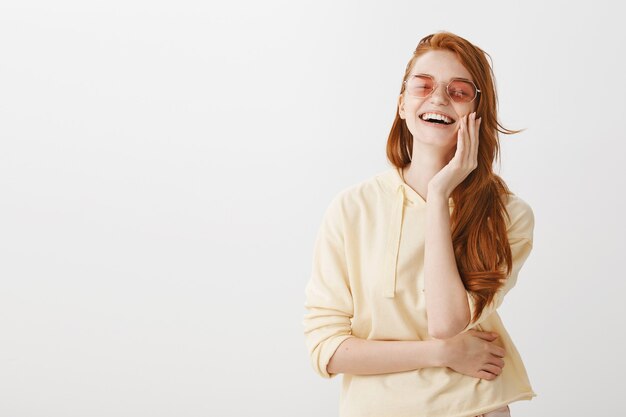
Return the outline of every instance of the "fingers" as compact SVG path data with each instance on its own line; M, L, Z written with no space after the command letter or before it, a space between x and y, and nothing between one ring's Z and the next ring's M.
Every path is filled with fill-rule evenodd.
M468 332L473 332L475 336L487 341L492 342L500 336L496 332L491 332L479 331L475 329L472 329ZM492 343L486 345L489 346L489 352L496 357L500 358L504 358L506 355L506 350L503 348Z
M460 158L460 161L463 166L475 168L477 165L478 141L480 120L476 120L476 113L472 111L472 113L462 116L459 121L459 125L457 143L457 152Z
M503 359L494 357L490 359L488 363L489 363L492 365L494 365L500 368L502 368L505 366L505 362Z
M467 161L467 154L470 149L470 145L467 128L467 114L461 118L461 125L459 128L459 132L461 135L461 141L462 145L460 155L461 163L464 167Z
M468 123L469 141L467 159L467 164L472 167L477 167L477 157L478 149L479 135L480 119L476 120L476 112L468 114Z
M459 122L459 128L457 132L457 149L454 157L461 157L461 161L463 160L465 149L466 148L465 143L464 115Z
M474 155L475 135L475 113L471 113L467 116L468 134L468 150L465 161L467 166L473 166L472 159Z
M489 380L493 380L498 376L489 372L480 370L477 374L478 378Z
M482 119L484 118L480 117L476 120L476 137L474 143L474 152L473 156L474 166L478 166L478 146L480 143L480 123L484 120Z
M497 375L496 376L501 374L502 370L500 367L490 364L485 364L482 368L483 371L486 371L495 375Z
M496 356L501 358L505 357L506 353L505 349L502 348L498 346L493 346L493 348L491 351L492 354Z
M469 331L474 331L476 336L480 337L482 339L486 340L491 341L495 340L498 336L497 333L480 331L473 329Z
M478 371L477 376L483 379L493 380L502 373L504 365L504 361L495 364L491 363L487 363L482 366L480 371Z

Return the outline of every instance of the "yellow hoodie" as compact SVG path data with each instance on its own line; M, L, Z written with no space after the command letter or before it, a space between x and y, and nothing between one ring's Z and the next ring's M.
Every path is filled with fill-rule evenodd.
M405 183L399 168L392 167L366 180L347 188L337 194L328 205L315 241L311 277L306 288L305 314L303 322L305 338L313 369L325 379L337 376L326 371L327 364L339 345L348 338L355 337L371 340L432 340L428 333L423 272L426 202L418 193ZM529 400L537 395L532 389L522 360L496 310L502 303L504 297L515 284L520 270L532 249L534 215L530 206L519 197L510 194L506 207L510 217L507 230L513 258L513 270L505 285L497 293L493 303L485 307L478 321L467 326L464 332L471 328L499 333L496 343L506 349L505 364L500 375L491 381L461 374L446 367L430 367L404 372L370 375L343 375L340 403L340 417L472 417L520 400ZM475 302L468 291L468 300L473 317ZM454 205L450 197L449 204L451 213Z

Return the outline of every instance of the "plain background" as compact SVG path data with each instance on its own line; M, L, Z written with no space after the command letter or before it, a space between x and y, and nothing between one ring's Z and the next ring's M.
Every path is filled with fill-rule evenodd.
M115 1L2 1L0 17L0 417L175 416L337 416L340 377L323 381L310 367L302 330L304 288L309 278L313 243L324 209L337 192L388 168L384 149L405 67L420 37L439 30L450 30L486 50L493 59L499 96L501 122L511 129L527 128L521 135L502 135L501 175L513 190L533 207L536 219L534 250L499 313L524 359L537 398L511 404L513 417L622 415L625 365L624 188L625 33L622 17L609 1L575 2L266 1L262 2Z

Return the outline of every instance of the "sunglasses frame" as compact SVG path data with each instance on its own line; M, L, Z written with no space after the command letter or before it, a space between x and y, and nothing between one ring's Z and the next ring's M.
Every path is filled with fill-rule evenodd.
M445 90L448 97L453 101L457 103L472 103L478 96L481 91L476 85L473 81L465 79L459 78L453 78L447 83ZM429 75L421 74L411 74L408 80L403 81L405 91L411 96L417 98L426 98L432 95L436 90L442 82L437 82L435 78ZM469 101L456 101L450 94L448 90L450 84L455 81L460 81L472 84L475 90L475 94L473 98ZM431 92L423 97L413 95L409 93L409 89L407 87L407 82L411 80L413 77L417 77L430 78L433 82L434 86Z

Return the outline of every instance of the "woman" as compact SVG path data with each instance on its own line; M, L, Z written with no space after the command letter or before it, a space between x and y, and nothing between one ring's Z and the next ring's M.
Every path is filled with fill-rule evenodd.
M438 417L509 416L509 403L534 397L523 362L496 311L511 288L532 248L534 214L526 202L509 191L503 180L491 170L498 148L498 132L510 134L519 132L505 129L497 122L495 81L484 51L450 32L439 32L422 38L407 66L400 93L396 116L387 143L387 155L393 167L342 191L329 203L316 239L312 275L306 289L304 332L313 367L320 376L330 379L340 372L344 374L340 399L340 417Z

